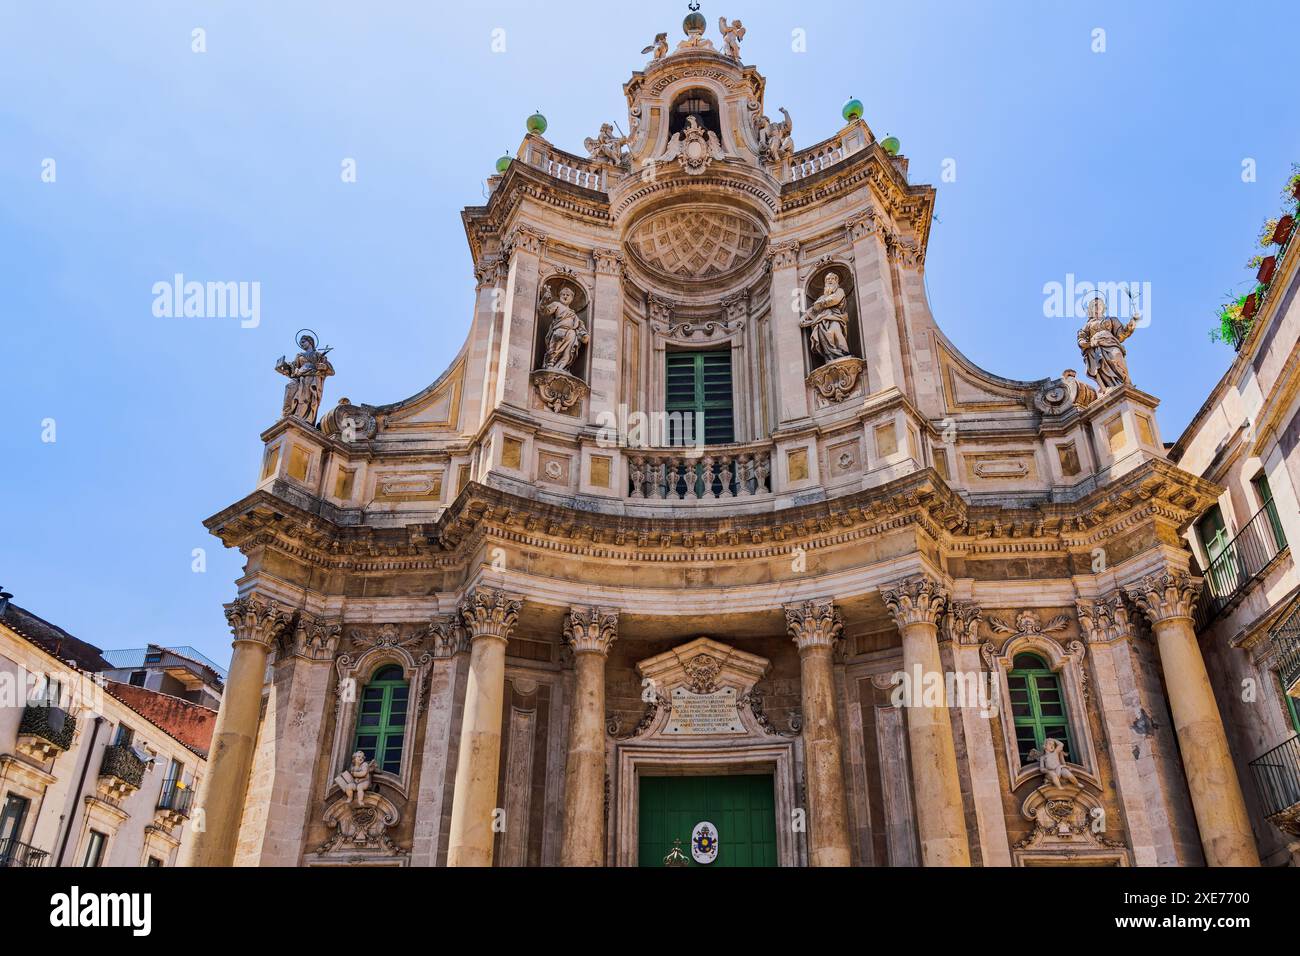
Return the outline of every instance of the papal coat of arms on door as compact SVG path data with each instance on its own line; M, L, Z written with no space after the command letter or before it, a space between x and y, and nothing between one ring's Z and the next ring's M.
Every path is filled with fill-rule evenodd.
M712 863L717 858L719 843L716 829L711 822L702 821L697 823L692 832L691 847L692 857L697 863L704 864Z

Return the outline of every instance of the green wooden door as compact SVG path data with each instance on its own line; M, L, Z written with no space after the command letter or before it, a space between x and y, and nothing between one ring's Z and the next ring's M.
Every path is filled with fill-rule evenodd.
M676 839L680 839L682 852L693 866L702 865L713 867L777 866L773 778L769 775L641 777L640 796L638 861L640 866L660 867ZM710 821L717 829L719 851L713 864L696 864L692 857L690 842L693 829L700 821Z

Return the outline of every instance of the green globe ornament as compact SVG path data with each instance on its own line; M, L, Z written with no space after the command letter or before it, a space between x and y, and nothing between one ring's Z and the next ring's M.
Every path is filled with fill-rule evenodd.
M707 25L705 18L699 11L699 3L693 2L688 5L691 12L683 20L683 30L688 36L697 36L701 35L705 32Z
M888 136L881 143L883 150L892 157L898 155L901 145L898 137Z
M527 119L527 129L529 133L534 133L538 135L544 134L548 126L546 118L540 112L536 112Z
M862 102L858 99L854 98L850 98L842 108L842 115L845 120L849 122L859 119L863 116L864 111Z
M508 154L504 154L495 162L495 168L497 173L505 173L509 167L512 161L512 157Z

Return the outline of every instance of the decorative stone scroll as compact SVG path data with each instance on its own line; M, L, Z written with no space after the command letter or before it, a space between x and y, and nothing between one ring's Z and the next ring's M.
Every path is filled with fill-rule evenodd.
M1058 786L1048 784L1033 790L1026 798L1021 807L1022 816L1033 824L1031 832L1012 847L1019 862L1046 862L1053 857L1073 859L1093 857L1126 866L1128 859L1124 844L1105 838L1105 812L1098 798L1080 786L1069 784Z
M864 360L851 356L846 356L818 367L806 378L806 384L814 390L822 407L841 402L850 396L856 388L862 371L866 366Z
M590 392L589 386L580 379L563 371L555 370L538 370L531 373L530 379L539 400L544 407L557 414L576 414L582 401Z
M1048 415L1058 415L1073 409L1082 410L1097 399L1097 391L1077 378L1077 372L1072 369L1066 369L1060 378L1047 381L1034 396L1033 405L1042 413Z
M315 850L317 855L325 858L336 857L357 861L376 856L398 856L407 852L393 843L387 832L400 822L400 813L392 802L377 792L369 791L364 794L363 803L359 806L347 797L337 800L326 809L322 820L332 831L330 837Z

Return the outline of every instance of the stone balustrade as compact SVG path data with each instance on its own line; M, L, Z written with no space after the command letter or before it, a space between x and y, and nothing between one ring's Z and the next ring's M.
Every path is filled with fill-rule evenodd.
M631 452L628 457L629 488L628 497L634 499L700 501L752 497L771 494L771 447L763 445L737 448L715 448L696 450L647 450Z
M606 174L609 166L578 157L558 149L539 136L529 135L521 148L520 160L556 179L589 189L602 192L606 190Z
M796 181L814 174L842 160L847 154L846 150L838 135L794 154L790 162L789 181Z

